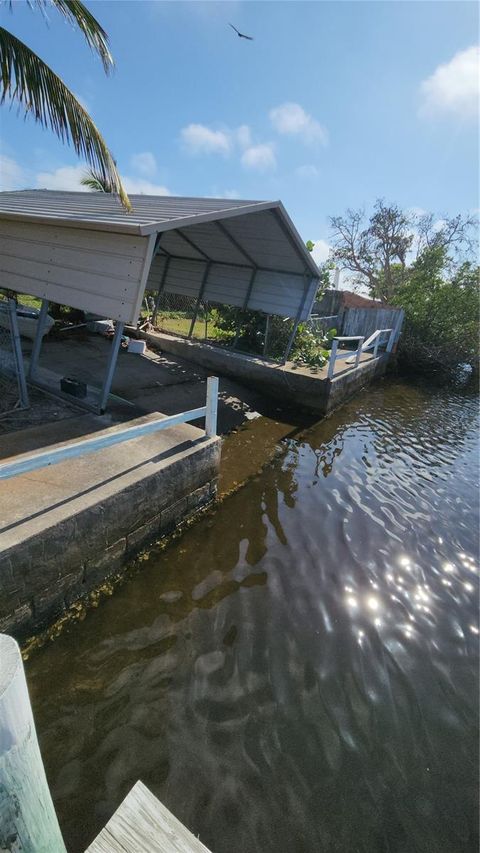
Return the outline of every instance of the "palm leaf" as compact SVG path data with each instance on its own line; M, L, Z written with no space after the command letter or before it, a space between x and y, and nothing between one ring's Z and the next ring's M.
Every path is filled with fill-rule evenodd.
M118 193L122 203L127 210L131 210L131 205L123 186L114 161L102 136L87 112L63 82L31 49L5 29L0 26L0 82L1 92L0 103L4 103L7 97L13 102L17 102L21 108L43 126L52 129L63 142L71 143L78 155L84 157L92 168L111 184L113 192Z
M80 180L81 185L85 186L92 191L108 193L112 193L115 191L112 187L111 182L103 176L92 169L88 170Z
M112 69L114 62L108 46L108 35L95 18L80 0L26 0L30 8L39 7L46 18L47 9L53 6L74 26L78 26L92 50L100 56L106 74ZM10 10L14 8L13 0L9 0Z
M89 11L80 0L50 0L53 4L62 15L73 25L77 25L82 32L90 48L100 56L106 73L109 73L114 64L113 58L109 50L107 34L93 15ZM34 0L38 5L47 6L47 0Z

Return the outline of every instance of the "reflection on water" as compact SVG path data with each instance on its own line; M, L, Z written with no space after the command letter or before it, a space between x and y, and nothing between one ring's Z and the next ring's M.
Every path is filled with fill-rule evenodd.
M28 664L27 671L44 757L69 851L82 851L139 777L215 853L362 851L369 853L458 853L476 851L477 612L477 400L465 396L435 393L395 382L377 386L310 431L303 441L290 440L284 456L166 551L153 554L144 571L50 647L43 648Z

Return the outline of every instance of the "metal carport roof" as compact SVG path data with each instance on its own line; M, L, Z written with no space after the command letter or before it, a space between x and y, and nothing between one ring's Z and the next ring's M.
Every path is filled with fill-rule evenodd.
M0 193L0 271L3 287L87 310L125 322L136 322L146 287L207 298L213 301L304 319L309 313L315 292L318 269L280 201L263 201L131 195L132 212L126 213L115 196L103 193L26 190Z

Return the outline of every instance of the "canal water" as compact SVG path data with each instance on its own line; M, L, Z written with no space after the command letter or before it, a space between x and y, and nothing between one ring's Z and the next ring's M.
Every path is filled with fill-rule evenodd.
M215 853L474 853L476 848L478 581L478 400L465 392L429 389L395 380L376 385L300 437L288 439L272 464L164 551L154 550L139 572L97 609L27 661L27 673L44 759L69 853L83 851L139 778ZM236 464L241 468L241 446L237 440Z

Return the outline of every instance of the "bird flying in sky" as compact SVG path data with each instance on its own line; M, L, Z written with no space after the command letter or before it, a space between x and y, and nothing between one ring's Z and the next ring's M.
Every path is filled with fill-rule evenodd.
M249 40L254 40L253 37L244 34L239 31L238 30L235 26L230 23L229 25L237 34L239 38L241 38Z

